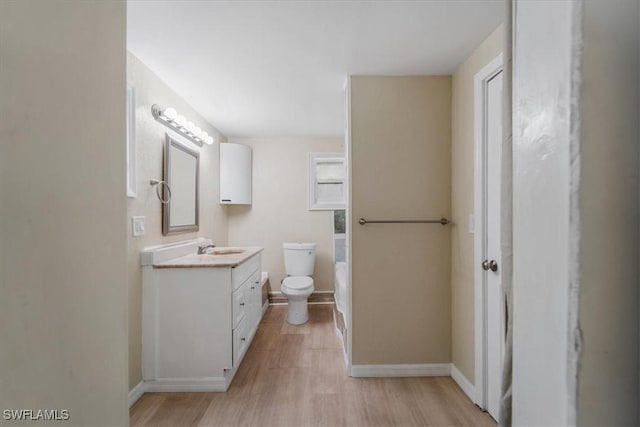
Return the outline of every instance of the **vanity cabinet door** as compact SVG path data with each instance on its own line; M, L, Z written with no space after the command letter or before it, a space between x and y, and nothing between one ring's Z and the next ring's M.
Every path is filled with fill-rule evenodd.
M262 313L261 307L262 299L262 293L260 283L261 276L261 272L257 269L251 277L249 281L250 303L250 307L251 323L252 327L256 327L259 323L261 319Z

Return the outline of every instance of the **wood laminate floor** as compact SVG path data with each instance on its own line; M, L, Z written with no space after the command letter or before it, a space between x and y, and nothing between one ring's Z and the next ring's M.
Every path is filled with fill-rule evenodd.
M332 317L332 305L309 305L310 321L304 325L292 326L285 322L286 306L269 306L254 339L227 393L145 393L130 410L130 426L429 426L495 426L493 419L474 405L450 377L401 378L350 378L345 373L343 353L338 338L335 334Z

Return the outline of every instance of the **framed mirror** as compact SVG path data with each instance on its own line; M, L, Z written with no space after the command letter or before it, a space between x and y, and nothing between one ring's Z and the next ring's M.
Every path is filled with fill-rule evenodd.
M169 199L169 203L163 204L163 235L199 231L199 152L192 149L170 135L166 133L166 138L164 154L164 179L170 189L164 188L164 199Z

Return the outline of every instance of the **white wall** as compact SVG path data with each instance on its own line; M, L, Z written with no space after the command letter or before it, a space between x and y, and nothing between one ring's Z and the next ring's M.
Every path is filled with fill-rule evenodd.
M569 388L567 381L569 344L568 318L570 271L570 156L570 116L573 111L570 97L572 89L571 61L573 2L539 1L515 1L514 71L513 76L514 100L513 159L513 295L514 299L513 372L513 425L567 425L570 420L568 404Z
M219 149L218 144L198 146L187 142L191 148L197 150L200 154L199 209L199 231L162 236L162 205L156 195L155 187L149 185L150 179L163 179L163 149L165 141L165 134L171 131L152 117L151 106L157 104L163 107L171 106L218 140L227 138L204 119L133 54L127 53L127 82L135 88L135 108L136 112L135 135L137 146L136 162L137 168L137 197L127 199L127 250L129 294L129 387L133 388L142 380L141 365L141 312L142 282L140 262L140 251L146 246L162 244L200 237L211 238L219 247L227 244L227 218L226 207L219 204ZM131 222L132 216L144 216L146 220L146 234L141 237L132 237Z
M580 324L583 344L578 381L578 425L638 425L640 421L638 410L639 395L638 388L638 280L639 276L638 217L638 169L638 116L639 112L638 85L640 21L638 13L640 2L626 0L587 0L584 4L584 37L582 98L581 185L580 193L582 217L580 305Z
M2 2L0 9L0 240L0 409L67 409L71 419L63 425L128 425L127 396L127 320L125 150L125 44L126 15L124 2L49 1L45 2Z
M607 1L587 0L583 2L540 2L520 1L516 2L514 73L514 304L513 425L639 425L638 354L639 202L638 115L640 21L637 1Z
M285 277L282 242L297 242L317 242L314 278L315 291L334 291L333 243L333 211L308 211L308 152L344 152L344 143L342 138L276 138L258 139L235 139L231 141L251 146L253 150L253 204L246 206L229 206L229 244L236 246L261 246L265 248L262 254L262 270L269 272L271 291L280 291L281 280Z

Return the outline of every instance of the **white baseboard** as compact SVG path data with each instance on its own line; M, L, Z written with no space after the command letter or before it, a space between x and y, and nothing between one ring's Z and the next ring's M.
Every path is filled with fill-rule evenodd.
M314 290L310 296L307 302L310 305L329 305L334 304L334 298L330 298L330 301L316 301L317 298L326 295L334 296L334 291L318 291ZM270 305L288 305L288 302L281 291L272 291L268 292Z
M474 404L476 399L475 392L475 388L473 384L458 370L456 366L452 362L451 367L451 377L458 385L469 398Z
M336 292L332 291L318 291L314 290L313 293L316 294L333 294ZM282 295L282 292L280 291L270 291L269 294L276 295Z
M313 293L316 294L332 294L336 292L332 291L315 291L314 289ZM270 294L275 295L282 295L282 291L269 291Z
M144 384L145 392L225 392L227 389L231 380L224 377L211 377L213 378L199 379L162 379L146 381Z
M144 381L140 381L134 388L129 391L128 396L128 403L130 409L140 398L144 393L145 391L145 385Z
M350 371L351 377L415 377L438 376L450 376L451 372L451 363L443 363L441 364L410 364L388 365L352 365Z

